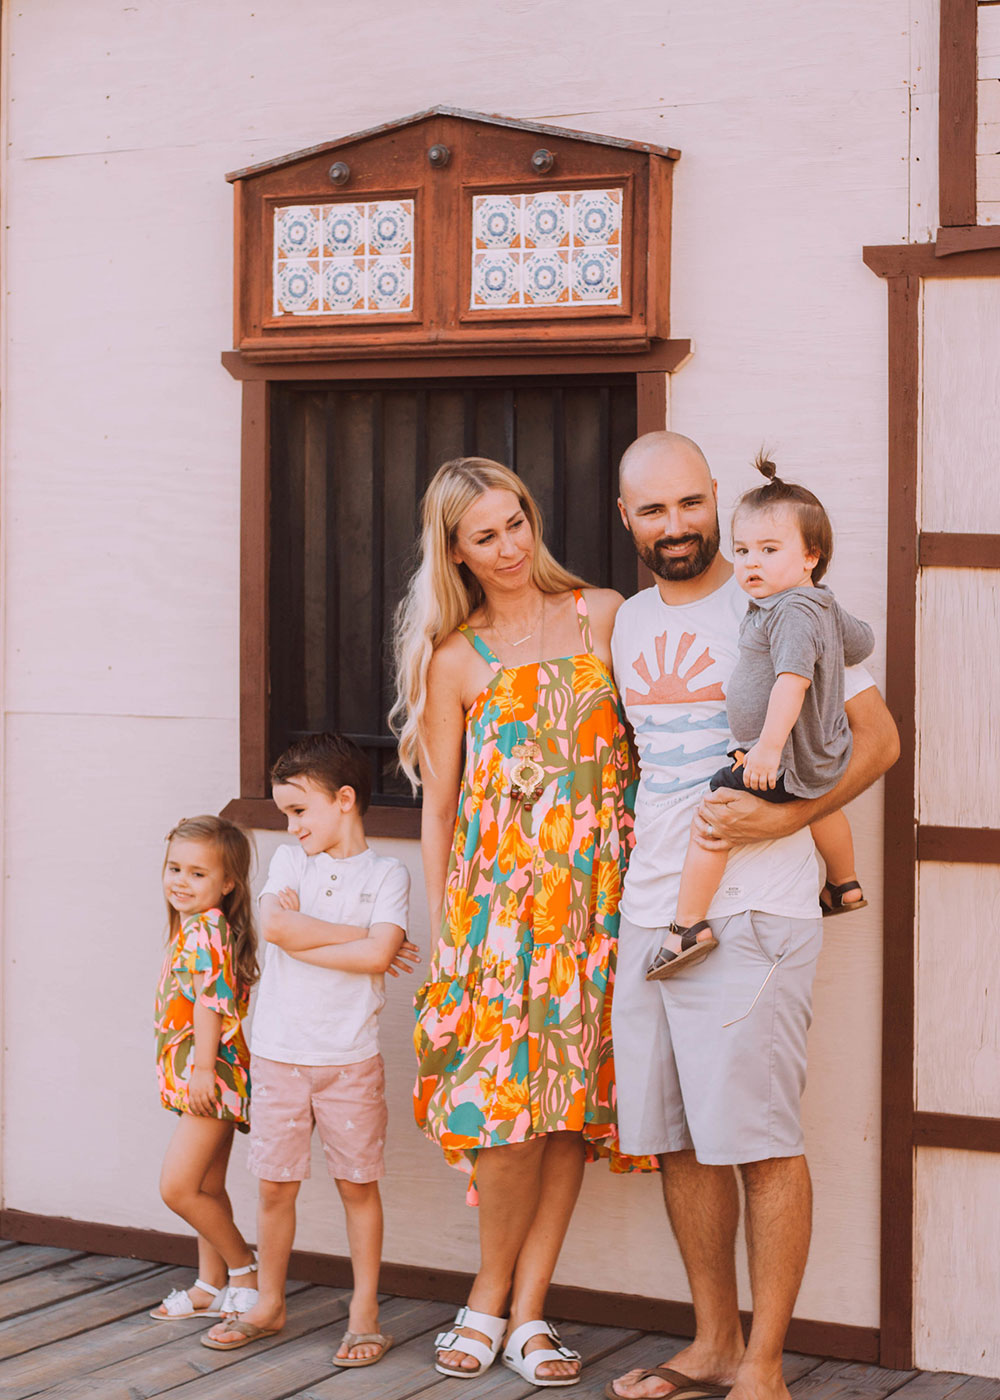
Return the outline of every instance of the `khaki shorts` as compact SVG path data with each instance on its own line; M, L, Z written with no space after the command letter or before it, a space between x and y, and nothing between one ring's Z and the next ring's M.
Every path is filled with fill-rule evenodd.
M251 1055L251 1120L248 1168L256 1177L271 1181L302 1181L310 1176L311 1136L314 1123L324 1150L330 1175L336 1179L361 1183L377 1180L384 1175L384 1148L387 1126L383 1063L381 1054L347 1066L304 1066L278 1062Z
M752 911L710 922L719 946L703 962L666 980L645 982L645 972L668 930L640 927L621 917L612 1016L620 1149L631 1155L660 1154L693 1149L700 1163L725 1165L798 1155L804 1151L799 1106L805 1083L807 1034L811 1019L812 985L822 939L821 919L789 919Z

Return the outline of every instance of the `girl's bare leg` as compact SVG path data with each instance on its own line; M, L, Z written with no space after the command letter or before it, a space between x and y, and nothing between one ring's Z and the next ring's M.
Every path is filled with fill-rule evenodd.
M234 1222L231 1203L225 1189L225 1181L234 1130L234 1123L207 1117L182 1114L168 1148L161 1171L160 1190L164 1203L198 1232L199 1277L219 1288L225 1284L228 1270L242 1267L253 1260L252 1252ZM200 1289L190 1289L189 1293L194 1307L208 1307L213 1300ZM246 1286L255 1286L255 1275L246 1276Z
M837 811L812 823L810 827L816 846L824 862L827 880L833 885L840 885L856 879L854 847L850 824L843 811ZM863 897L861 890L852 890L843 895L844 904L858 903Z

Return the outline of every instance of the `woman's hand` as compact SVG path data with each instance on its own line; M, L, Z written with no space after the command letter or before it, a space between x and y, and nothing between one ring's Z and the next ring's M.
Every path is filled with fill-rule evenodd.
M213 1070L195 1068L191 1074L188 1087L188 1103L191 1113L198 1116L214 1116L215 1104L215 1078Z
M412 973L415 969L415 964L420 961L421 956L419 947L406 937L386 971L390 976L397 977L401 972Z

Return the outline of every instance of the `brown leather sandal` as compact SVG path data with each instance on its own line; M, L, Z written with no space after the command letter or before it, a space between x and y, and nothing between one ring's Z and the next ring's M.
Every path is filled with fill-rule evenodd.
M868 902L864 898L861 884L856 880L851 880L839 885L834 885L827 880L820 892L819 899L824 917L850 912L866 907ZM843 899L844 894L854 890L862 892L862 896L858 901L848 902Z
M701 920L690 926L681 926L672 922L669 926L669 932L681 938L681 951L677 953L663 946L654 958L645 975L647 981L662 980L672 976L683 968L692 966L701 961L719 945L714 936L700 941L697 934L710 927L708 920Z

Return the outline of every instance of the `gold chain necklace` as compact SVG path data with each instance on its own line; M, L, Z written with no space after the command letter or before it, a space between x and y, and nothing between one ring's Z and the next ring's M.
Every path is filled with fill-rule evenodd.
M517 641L513 641L505 636L497 624L496 620L488 614L487 621L490 629L494 631L507 646L513 648L519 647L534 636L544 616L544 594L538 618L534 626L530 632Z
M535 699L536 737L520 739L513 745L510 757L504 761L504 768L509 778L511 794L515 799L523 801L526 808L530 808L540 795L544 787L545 775L541 762L542 752L537 740L537 714L540 691L540 672L536 670L536 694ZM501 664L501 676L515 732L519 723L516 718L513 697L505 668ZM543 594L540 616L540 651L544 652L544 630L545 598Z

